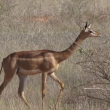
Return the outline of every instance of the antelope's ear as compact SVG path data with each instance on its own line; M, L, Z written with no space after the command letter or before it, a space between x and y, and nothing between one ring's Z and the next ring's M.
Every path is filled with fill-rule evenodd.
M88 25L87 21L86 24L84 28L84 31L87 32L88 32L89 28L90 30L91 24Z
M85 28L89 28L90 30L91 24L89 24L89 26L87 21L86 24L84 28L87 29Z
M86 24L84 28L85 30L88 26L88 23L86 21Z
M86 24L84 28L84 31L87 32L88 32L88 23L86 21Z
M91 28L91 24L89 24L88 26L89 30Z

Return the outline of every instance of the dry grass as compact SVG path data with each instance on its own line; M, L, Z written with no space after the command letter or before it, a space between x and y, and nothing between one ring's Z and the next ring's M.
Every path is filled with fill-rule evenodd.
M110 5L110 1L106 0L97 0L93 1L87 0L61 0L63 1L56 0L52 1L48 0L21 0L17 1L13 0L10 1L6 0L2 0L0 3L0 48L1 52L0 57L0 61L9 54L16 51L30 50L45 49L43 48L50 49L59 51L66 48L73 42L70 38L74 39L77 37L85 22L88 21L92 23L92 28L99 31L102 35L102 37L96 39L94 38L87 39L82 46L83 49L78 49L75 54L71 56L68 60L64 61L57 72L57 76L60 77L65 84L65 89L58 110L109 110L110 106L110 100L109 102L110 97L109 90L103 90L93 89L87 90L83 88L89 88L98 87L104 89L109 89L110 81L106 79L109 78L110 74L110 37L109 39L110 33L110 11L109 7ZM27 85L25 89L25 93L27 98L32 105L31 109L26 106L17 95L18 83L19 81L16 74L13 79L5 89L0 97L0 110L41 110L41 75L31 76L28 79ZM45 110L53 110L60 87L51 79L49 77L47 83L46 106ZM2 72L0 79L0 84L3 81L4 73ZM43 23L38 21L43 18ZM52 16L52 20L48 18ZM106 73L107 77L103 77ZM37 18L35 19L29 19L31 18Z

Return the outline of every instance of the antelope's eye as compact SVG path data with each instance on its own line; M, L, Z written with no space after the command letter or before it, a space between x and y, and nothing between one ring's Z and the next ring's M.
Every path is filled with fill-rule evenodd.
M94 32L90 30L89 33L93 33Z

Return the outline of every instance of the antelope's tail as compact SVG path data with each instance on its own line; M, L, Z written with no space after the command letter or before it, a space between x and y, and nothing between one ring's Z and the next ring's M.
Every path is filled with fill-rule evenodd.
M2 70L3 65L3 61L1 64L0 75Z

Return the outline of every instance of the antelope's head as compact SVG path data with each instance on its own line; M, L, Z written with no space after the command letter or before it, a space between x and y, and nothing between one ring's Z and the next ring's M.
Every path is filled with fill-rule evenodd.
M85 39L89 37L100 37L101 36L100 33L95 31L91 29L91 24L88 25L87 21L86 24L84 28L81 32L79 38L81 39Z

